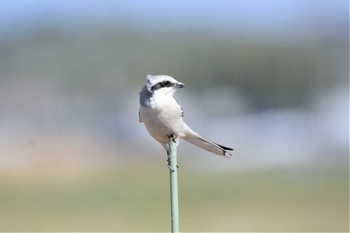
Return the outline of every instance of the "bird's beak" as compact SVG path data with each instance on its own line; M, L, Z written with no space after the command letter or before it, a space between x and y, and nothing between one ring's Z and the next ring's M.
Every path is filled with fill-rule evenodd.
M185 87L185 84L181 83L182 82L178 82L173 86L176 88L181 88Z

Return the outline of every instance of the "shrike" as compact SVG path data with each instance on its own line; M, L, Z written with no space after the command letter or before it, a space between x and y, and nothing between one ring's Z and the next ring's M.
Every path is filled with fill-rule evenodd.
M185 86L184 84L167 75L156 75L158 76L147 75L147 82L140 92L140 99L139 120L144 123L150 135L156 140L168 151L169 137L171 136L175 136L175 138L181 138L197 146L215 154L223 156L227 158L231 156L232 148L226 147L210 141L204 138L200 135L192 130L183 120L184 112L173 97L176 90Z

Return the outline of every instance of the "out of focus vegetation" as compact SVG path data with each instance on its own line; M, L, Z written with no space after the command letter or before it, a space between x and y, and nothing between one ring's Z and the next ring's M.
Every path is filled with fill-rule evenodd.
M11 82L15 78L20 77L23 82L27 81L34 85L42 82L54 85L63 89L64 93L69 94L80 92L87 92L102 103L109 104L109 101L118 102L118 96L128 88L142 85L145 74L169 74L185 82L194 90L205 92L210 86L223 87L230 87L241 90L254 104L254 108L261 108L295 106L307 106L310 96L318 92L326 92L340 83L346 85L348 81L347 56L346 50L348 41L346 35L335 35L331 38L309 38L302 40L298 39L290 41L275 41L241 37L233 34L214 35L202 33L184 34L168 31L131 31L123 28L115 29L102 29L98 31L81 31L69 33L48 28L37 33L26 37L8 41L0 41L0 50L2 55L0 59L0 73L2 82Z
M252 173L196 174L180 169L180 206L181 232L235 232L269 231L288 232L346 232L348 228L348 172L345 167L336 171L327 169L309 170L256 171ZM131 167L127 170L107 171L93 175L53 177L47 173L46 177L29 175L24 179L20 177L0 177L0 231L83 231L164 232L170 230L170 213L167 168L149 167Z

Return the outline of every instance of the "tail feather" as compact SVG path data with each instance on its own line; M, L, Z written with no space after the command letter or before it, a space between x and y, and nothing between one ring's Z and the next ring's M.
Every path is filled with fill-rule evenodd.
M228 158L233 155L228 151L232 151L234 149L227 147L223 146L219 144L212 142L206 139L205 139L198 134L194 132L191 130L183 137L185 140L201 148L218 155Z

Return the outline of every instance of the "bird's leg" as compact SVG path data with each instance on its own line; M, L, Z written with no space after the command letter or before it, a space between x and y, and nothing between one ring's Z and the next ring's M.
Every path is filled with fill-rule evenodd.
M168 136L174 143L178 142L176 140L178 137L179 136L175 133L172 134ZM168 168L169 168L172 173L174 171L171 169L170 158L169 159L170 152L171 151L167 150L168 159L167 160L168 164ZM179 167L176 163L176 167L179 168Z

